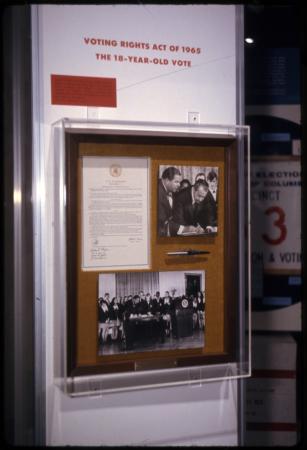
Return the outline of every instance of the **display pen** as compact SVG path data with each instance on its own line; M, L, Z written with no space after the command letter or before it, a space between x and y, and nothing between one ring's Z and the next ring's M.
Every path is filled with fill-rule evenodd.
M181 251L167 252L167 255L172 256L177 256L184 255L182 256L189 255L194 255L207 254L211 253L209 251L191 250L187 250L185 251Z

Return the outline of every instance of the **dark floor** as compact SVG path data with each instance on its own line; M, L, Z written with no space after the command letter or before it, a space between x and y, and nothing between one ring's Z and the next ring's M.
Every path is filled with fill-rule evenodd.
M135 343L132 349L128 351L123 349L123 344L119 341L111 341L99 346L99 355L111 355L121 353L132 353L146 351L174 350L179 349L202 348L204 347L204 330L195 330L192 336L181 338L175 338L171 336L165 338L164 344L156 340L148 340L140 342Z

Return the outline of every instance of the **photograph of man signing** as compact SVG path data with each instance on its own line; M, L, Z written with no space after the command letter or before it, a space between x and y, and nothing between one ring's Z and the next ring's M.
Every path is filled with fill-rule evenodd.
M217 203L216 198L218 187L218 168L214 167L182 166L160 166L159 171L160 175L159 180L158 205L158 232L159 236L173 236L200 235L212 233L216 233L218 229L217 216ZM216 189L214 198L209 187L209 180L213 172L215 175ZM172 187L171 195L168 193L168 186ZM182 184L183 179L188 181L185 185ZM167 199L171 197L171 202Z

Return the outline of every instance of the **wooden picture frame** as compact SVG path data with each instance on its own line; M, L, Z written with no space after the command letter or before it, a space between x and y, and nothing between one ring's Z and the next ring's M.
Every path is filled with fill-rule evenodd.
M99 374L112 374L148 370L178 368L234 362L239 360L239 257L238 253L239 241L243 237L238 235L239 221L238 139L233 136L177 136L153 133L136 134L112 132L88 133L84 130L65 132L66 235L67 327L67 376L75 376ZM125 157L149 157L151 162L150 167L151 193L150 200L150 265L149 272L203 270L206 275L206 295L205 312L206 316L205 337L205 345L201 348L175 349L135 352L123 352L113 355L98 355L97 323L98 277L104 270L83 271L81 267L82 251L81 246L82 173L81 160L84 156ZM218 232L202 236L168 237L159 236L157 230L157 209L158 169L160 165L211 166L218 167L219 173L218 219L219 223ZM169 256L168 253L187 248L198 251L206 249L208 254Z

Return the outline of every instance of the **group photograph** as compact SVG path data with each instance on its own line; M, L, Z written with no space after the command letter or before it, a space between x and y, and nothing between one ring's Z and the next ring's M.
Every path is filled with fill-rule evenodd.
M205 347L205 270L193 270L191 271L139 272L124 272L99 274L98 292L98 355L111 355L132 352L155 351L200 348Z

